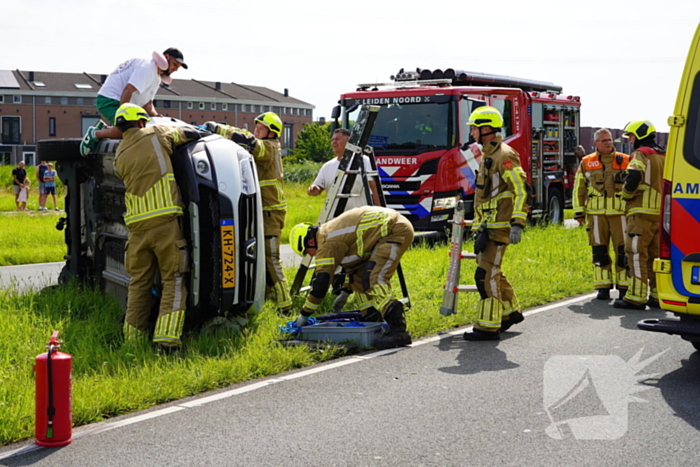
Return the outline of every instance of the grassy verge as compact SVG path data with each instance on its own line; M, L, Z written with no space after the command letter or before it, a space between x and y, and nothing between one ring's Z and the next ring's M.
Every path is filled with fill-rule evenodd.
M64 232L56 230L55 226L59 218L51 213L34 212L0 215L0 266L4 266L62 261L66 251L64 240Z
M334 358L342 353L338 349L312 350L306 347L285 347L280 344L278 326L286 321L267 306L242 335L189 336L185 340L187 355L181 358L156 356L147 345L136 348L122 348L121 341L120 311L115 302L91 290L78 290L74 287L19 294L12 290L0 291L0 445L31 437L33 430L33 358L43 350L52 330L59 329L65 342L63 350L74 356L73 416L75 425L82 425L239 382L260 378ZM503 268L513 284L523 307L527 308L587 291L590 283L589 255L583 230L553 226L528 228L521 244L508 248ZM402 262L413 304L407 315L409 330L417 338L473 322L477 297L473 294L461 295L457 315L446 317L439 314L448 263L448 246L440 245L433 247L416 247L408 251ZM462 283L473 283L474 262L464 261ZM288 269L287 275L290 280L296 271Z

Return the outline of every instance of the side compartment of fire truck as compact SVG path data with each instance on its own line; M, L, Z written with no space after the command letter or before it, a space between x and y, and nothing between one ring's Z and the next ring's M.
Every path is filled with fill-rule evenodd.
M561 102L561 98L555 102L542 101L541 95L548 99L551 94L532 92L531 114L532 135L530 153L530 167L523 166L528 175L532 190L532 220L547 218L551 222L557 223L563 221L563 208L571 208L574 179L578 164L574 151L579 142L580 114L580 105L577 97L566 98L571 101L570 105Z

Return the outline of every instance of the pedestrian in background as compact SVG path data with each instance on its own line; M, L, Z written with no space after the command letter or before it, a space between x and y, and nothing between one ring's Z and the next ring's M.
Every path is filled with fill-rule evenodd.
M53 196L52 197L54 209L56 211L60 211L57 205L56 196L56 190L55 179L57 175L52 163L48 163L47 169L44 173L43 177L44 193L45 191L44 200L44 210L48 210L45 206L49 195Z
M47 210L45 206L47 197L45 193L44 176L45 171L49 168L46 161L42 160L36 168L35 172L35 176L38 183L38 200L39 204L38 211L42 211Z
M21 187L17 198L18 206L18 211L30 211L26 208L26 204L28 200L30 184L29 179L25 177L24 182Z
M20 161L15 169L12 170L13 184L13 192L15 196L16 207L19 211L20 209L18 198L24 184L26 176L25 163L24 161ZM26 198L25 201L26 204Z

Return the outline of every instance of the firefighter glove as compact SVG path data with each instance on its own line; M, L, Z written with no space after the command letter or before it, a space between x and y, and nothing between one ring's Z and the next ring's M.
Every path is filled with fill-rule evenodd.
M209 122L205 122L205 124L199 127L204 127L203 129L215 134L217 133L217 129L218 125L216 122L212 121L207 121Z
M509 239L511 244L516 244L520 243L522 234L523 227L521 225L517 224L512 224L511 227Z
M485 250L489 237L487 229L479 229L475 240L474 249L474 253L479 254Z
M332 313L340 313L346 305L349 296L350 296L351 292L346 289L341 289L339 294L334 301L332 307Z
M300 328L304 326L308 323L309 319L310 318L302 313L298 317L295 322L295 327Z

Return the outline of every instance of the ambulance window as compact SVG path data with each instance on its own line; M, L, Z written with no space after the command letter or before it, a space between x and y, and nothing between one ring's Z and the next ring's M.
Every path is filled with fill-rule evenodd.
M700 169L700 72L695 76L688 117L688 121L683 150L685 160L693 166Z
M492 98L492 106L499 110L503 116L504 122L504 126L501 131L501 135L502 135L504 139L511 135L512 135L512 102L506 98L502 97L494 96Z

